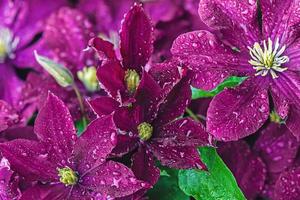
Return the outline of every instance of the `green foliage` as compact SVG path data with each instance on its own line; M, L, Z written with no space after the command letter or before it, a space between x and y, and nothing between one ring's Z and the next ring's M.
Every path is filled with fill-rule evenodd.
M238 186L234 177L230 171L219 156L214 148L210 147L199 147L201 158L206 165L209 171L197 170L180 170L178 176L180 189L187 195L193 196L196 200L244 200L246 199Z
M178 170L164 167L160 167L161 169L161 175L159 180L157 184L150 190L149 190L147 194L150 200L155 200L159 199L160 200L190 200L189 196L185 195L180 189L178 185Z
M83 132L85 129L87 125L87 121L85 117L84 117L79 120L75 122L75 126L77 130L77 135L80 136Z
M237 86L241 84L243 81L247 79L247 77L241 77L233 76L231 77L230 77L225 80L214 89L210 91L207 91L195 88L192 87L192 99L206 98L215 96L216 95L222 91L226 88L232 88Z

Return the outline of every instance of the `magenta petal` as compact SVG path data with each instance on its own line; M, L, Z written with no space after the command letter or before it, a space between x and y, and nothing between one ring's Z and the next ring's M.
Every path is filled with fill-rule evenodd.
M121 101L121 92L126 90L125 84L124 82L125 72L122 68L121 64L117 61L110 61L112 62L108 62L101 66L97 68L97 76L100 83L101 87L103 87L110 96L119 101Z
M119 106L119 102L115 101L114 99L109 97L101 96L102 97L98 97L89 101L89 103L91 106L93 110L97 115L101 117L101 116L105 116L110 114L114 112Z
M1 132L18 123L20 119L19 115L15 109L10 105L7 102L0 100L0 132Z
M48 154L45 148L45 146L37 142L28 140L21 139L17 139L12 141L0 144L0 148L3 156L7 158L11 164L13 169L23 176L30 180L51 181L58 179L57 172L55 169L55 163L50 163L47 159Z
M117 137L117 144L115 148L113 150L111 154L114 156L120 157L135 149L138 145L139 139L138 137L131 137L127 135L120 135L120 133Z
M98 55L100 60L108 61L111 60L117 60L114 49L114 45L111 43L107 41L106 41L99 37L97 37L90 39L90 41L88 42L88 46L92 48L96 51Z
M274 192L275 192L274 196L274 200L295 200L300 199L300 167L296 167L298 168L292 169L282 173L276 183L275 186Z
M287 117L289 109L289 107L287 99L282 93L280 89L276 86L272 86L274 87L271 87L271 93L274 104L274 107L277 114L283 119Z
M19 102L19 97L20 97L23 84L23 82L19 79L14 70L12 66L1 63L0 64L0 99L4 100L5 101L14 106L17 106Z
M0 181L1 179L0 186L0 196L1 200L8 200L15 199L19 199L21 193L18 187L18 177L14 177L14 173L10 168L10 164L6 158L1 158L0 167Z
M189 104L191 100L191 93L190 82L188 78L187 77L183 79L173 87L173 89L168 93L166 98L165 98L163 103L160 106L158 114L154 122L155 126L160 126L167 123L184 114L186 108Z
M162 88L171 88L182 78L182 74L184 70L180 67L179 66L180 63L176 60L175 59L162 63L157 63L152 65L149 71L149 73L153 78L161 87Z
M255 150L258 152L265 162L267 166L269 171L274 173L276 172L280 172L291 166L293 161L296 157L298 150L299 144L296 139L284 124L281 125L273 123L261 131L260 135L255 144Z
M9 141L11 140L20 139L24 139L33 140L37 141L37 137L33 130L33 127L31 126L26 126L24 127L14 127L7 130L2 133L2 137Z
M47 21L42 39L45 44L47 49L50 49L52 56L61 63L65 64L69 68L74 72L82 66L80 61L82 60L84 52L83 51L86 47L89 39L93 36L91 27L92 27L88 20L82 13L77 10L65 7L60 9L56 12L51 15Z
M151 122L156 117L159 107L162 102L163 98L162 99L163 94L163 90L148 73L144 71L139 85L137 89L135 99L136 97L136 103L142 107L143 109L144 117L144 121Z
M70 157L74 146L75 141L77 137L76 132L71 115L68 109L62 101L58 97L53 94L49 92L48 97L43 107L39 112L35 122L34 132L35 132L40 140L48 147L51 152L49 156L50 160L56 164L60 163L64 165Z
M300 129L299 125L300 121L300 112L299 108L293 105L294 106L290 106L289 113L288 117L286 121L286 125L293 134L297 139L299 142L300 138Z
M129 132L133 132L139 124L142 117L141 114L142 112L140 107L134 107L132 110L132 107L123 106L116 110L114 114L114 120L117 127L118 128L123 131Z
M269 113L269 103L267 90L258 86L255 79L248 79L241 85L233 89L226 89L215 97L211 102L208 110L207 117L207 126L208 132L212 134L216 139L226 141L238 140L251 134L258 130L264 123L268 119Z
M149 143L149 147L154 155L161 163L163 165L173 168L181 169L198 168L203 169L201 168L206 168L205 164L200 160L200 157L196 147L178 146L169 146L165 145L162 143L154 142Z
M205 127L200 123L196 122L189 118L182 118L169 123L159 128L160 129L155 132L155 138L152 139L152 141L160 142L164 144L164 145L173 146L192 146L194 147L206 145L211 145L212 136L211 136L205 131Z
M132 158L132 170L137 178L140 180L142 180L149 183L151 185L155 185L155 184L158 180L160 176L160 170L155 166L155 162L152 153L143 146L140 146L137 153L134 154Z
M239 58L237 53L236 55L233 50L226 46L213 34L207 31L195 31L180 35L174 42L171 50L172 54L180 59L187 66L193 71L195 72L195 74L193 82L193 86L206 90L212 90L220 83L224 80L234 71L235 73L241 71L248 69L248 60Z
M146 183L136 179L134 175L131 170L124 165L113 161L108 161L88 173L82 177L82 186L86 186L96 192L98 192L103 196L110 196L111 198L122 197L133 194L138 191L150 187Z
M260 34L258 22L257 5L256 1L250 1L228 0L200 0L199 7L199 14L201 19L210 27L215 30L220 31L223 40L228 41L231 45L236 47L240 49L248 51L246 47L253 44Z
M66 199L68 196L70 191L71 190L62 184L54 184L52 185L36 185L32 187L25 190L22 195L20 200L31 200L35 199L38 200L55 200Z
M217 149L226 164L233 173L239 185L247 198L248 199L254 199L262 191L266 177L266 172L265 165L259 156L255 155L250 149L246 142L242 141L236 142L224 143Z
M152 42L153 44L153 28L151 22L149 18L144 11L141 5L135 4L131 9L126 15L124 20L122 24L121 33L120 31L121 48L120 50L122 55L123 61L123 65L127 68L134 69L138 72L142 72L142 68L148 61L152 53L153 49Z
M299 12L300 5L293 0L281 1L275 1L261 0L260 4L262 10L263 28L264 34L272 39L279 38L280 41L288 45L295 40L298 36L299 31L300 15L300 10Z
M117 136L116 129L115 125L113 121L112 115L96 119L87 126L86 130L82 134L77 141L75 145L75 152L76 160L80 163L78 167L80 172L84 172L92 167L97 163L103 163L108 155L117 144Z

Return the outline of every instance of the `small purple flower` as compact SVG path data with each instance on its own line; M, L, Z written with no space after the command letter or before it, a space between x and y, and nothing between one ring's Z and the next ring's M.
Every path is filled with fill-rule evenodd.
M218 152L228 167L234 175L239 185L247 198L248 199L255 199L262 191L265 183L266 177L266 167L264 163L261 158L252 151L247 143L241 140L242 141L234 142L223 143L218 147Z
M219 140L237 140L256 132L264 123L267 119L269 114L269 91L277 111L281 118L286 118L286 125L299 140L299 125L300 113L299 66L298 62L299 52L298 28L299 24L299 4L289 0L288 2L261 0L259 9L256 1L218 0L200 0L199 9L200 18L212 29L214 33L207 31L195 31L181 35L175 41L172 48L173 55L177 57L194 71L193 86L206 90L210 90L231 75L244 76L249 78L240 85L233 89L227 89L213 99L209 107L207 117L207 129ZM259 27L258 12L262 12L262 29Z
M77 138L75 128L70 113L62 101L50 93L44 107L40 111L36 120L34 130L38 137L38 141L22 139L18 139L8 142L0 144L0 148L2 153L10 162L13 169L28 180L37 181L42 182L48 195L52 195L64 199L68 198L73 199L79 199L89 197L100 197L113 198L127 196L147 187L147 184L136 179L131 171L124 165L110 160L106 160L107 156L116 145L116 129L111 116L97 119L90 124L80 138ZM33 195L25 192L23 198L26 199L27 195ZM38 185L34 189L39 190Z

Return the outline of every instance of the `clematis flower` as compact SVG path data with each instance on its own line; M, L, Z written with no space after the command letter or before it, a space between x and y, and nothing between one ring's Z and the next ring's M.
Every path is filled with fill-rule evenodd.
M239 186L247 198L248 199L255 199L262 191L265 183L266 177L266 172L267 172L265 164L262 160L260 156L257 155L254 151L250 149L249 145L245 141L241 141L235 142L221 143L223 144L219 145L218 152L230 170L231 170L235 177Z
M99 79L101 85L111 97L123 104L127 104L133 101L133 97L142 78L142 73L151 55L153 48L153 28L149 18L148 17L140 4L135 4L125 16L120 33L121 46L120 49L122 61L118 60L112 44L109 42L97 37L89 41L89 47L97 51L99 56L102 61L102 65L98 68L97 73L98 81Z
M106 104L101 103L105 101L101 98L95 99L91 104L95 112L100 116L106 115L114 111L114 120L121 132L119 136L120 140L113 152L116 155L122 155L130 151L138 149L132 158L132 168L136 176L140 179L146 181L154 186L159 177L159 170L154 165L154 156L164 165L175 168L205 168L199 157L196 147L204 145L211 145L211 138L207 133L202 125L188 118L175 119L181 116L185 111L186 106L190 103L191 92L189 78L187 77L183 79L174 86L169 91L167 95L162 95L166 92L145 72L137 90L136 100L131 106L119 108L116 104L106 99Z
M299 80L299 67L298 63L299 47L298 29L299 23L299 5L293 1L275 1L261 0L259 8L256 1L220 0L200 0L199 7L200 18L212 29L214 33L202 30L186 33L175 39L171 52L194 71L193 86L206 90L210 90L231 75L244 76L249 77L241 85L233 89L226 89L215 97L210 104L207 116L207 129L219 140L227 141L240 139L253 133L264 124L269 115L269 101L273 100L277 114L282 118L286 118L286 125L299 140L299 126L296 125L299 120L300 101ZM258 13L262 12L262 26L259 26ZM272 94L269 100L268 93Z
M16 75L14 67L37 67L32 52L34 48L37 48L37 42L35 42L35 37L42 32L42 23L49 14L63 5L64 5L68 2L61 0L49 2L45 7L43 2L35 0L24 1L20 0L13 1L9 0L3 0L0 4L0 8L1 12L0 17L0 83L0 98L6 101L14 107L18 106L18 97L19 97L22 85L22 81Z
M45 105L40 111L36 120L34 130L38 137L38 141L22 139L18 139L8 142L0 144L1 153L10 161L12 169L29 180L43 182L43 190L47 192L48 197L54 197L58 199L83 199L95 197L104 198L115 198L130 195L138 190L147 188L147 184L136 179L131 171L125 165L112 161L106 160L107 156L116 145L116 129L111 116L97 119L90 124L80 138L77 138L76 133L71 116L68 110L61 100L50 92ZM23 194L21 199L30 199L35 194L29 191L35 191L39 192L40 187L36 186Z

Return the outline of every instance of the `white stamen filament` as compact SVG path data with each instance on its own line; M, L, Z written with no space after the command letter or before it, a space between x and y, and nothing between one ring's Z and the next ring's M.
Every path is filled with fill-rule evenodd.
M279 44L279 39L277 38L273 48L273 43L272 41L269 37L267 43L264 39L263 44L263 50L260 44L256 42L253 46L253 48L249 47L248 47L251 58L249 62L253 67L256 71L256 76L261 75L261 76L265 76L270 72L271 75L273 79L278 78L277 72L281 72L287 70L287 68L286 67L282 67L283 64L289 61L289 60L288 56L281 55L285 52L286 46L282 46L279 50L280 45Z

